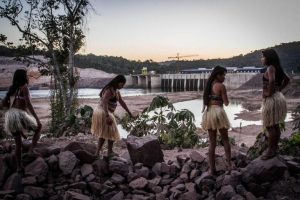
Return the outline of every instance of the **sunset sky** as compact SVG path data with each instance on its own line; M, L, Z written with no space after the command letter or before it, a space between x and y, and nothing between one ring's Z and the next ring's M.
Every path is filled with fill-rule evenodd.
M85 54L89 53L93 53L97 55L104 55L121 56L129 59L140 60L151 59L157 61L161 61L168 60L168 56L175 56L178 51L181 55L198 54L198 56L190 59L224 58L246 53L258 49L273 46L277 44L300 40L300 0L265 0L92 0L91 2L96 12L91 12L87 18L86 33L86 43L80 52ZM10 40L15 40L18 36L17 30L9 25L6 20L0 18L1 33L8 35Z

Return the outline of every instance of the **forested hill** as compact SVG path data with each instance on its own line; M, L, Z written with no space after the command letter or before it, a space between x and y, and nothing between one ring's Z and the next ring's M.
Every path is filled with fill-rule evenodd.
M141 73L141 68L146 67L150 70L154 70L159 73L163 73L172 72L176 71L177 65L181 69L187 69L198 68L202 67L209 68L213 67L217 65L221 65L227 67L259 66L261 66L261 61L260 63L262 49L243 55L235 56L231 58L223 59L214 59L202 60L171 62L155 63L157 62L147 61L143 62L139 61L132 61L125 59L121 57L103 56L96 56L92 54L86 55L76 55L75 62L78 67L88 68L89 67L96 68L108 72L128 74L135 70L136 73ZM300 41L298 42L284 43L273 47L278 53L280 57L282 65L286 71L291 72L292 70L295 72L300 72Z
M231 58L221 59L196 60L190 61L181 61L177 62L175 61L171 61L159 63L151 60L143 61L135 61L126 59L121 57L107 56L97 56L93 54L83 55L75 55L75 63L76 67L85 68L93 68L105 71L106 72L118 74L124 74L141 73L142 67L147 67L149 71L154 69L157 73L161 73L176 72L177 66L181 69L189 69L198 68L202 67L209 68L213 67L217 65L221 65L227 67L259 66L261 66L260 60L261 54L262 49L243 55L235 56ZM292 70L295 72L300 72L300 41L296 42L284 43L273 47L278 53L280 57L282 65L286 71L291 72ZM20 54L20 52L0 46L0 56L14 56Z

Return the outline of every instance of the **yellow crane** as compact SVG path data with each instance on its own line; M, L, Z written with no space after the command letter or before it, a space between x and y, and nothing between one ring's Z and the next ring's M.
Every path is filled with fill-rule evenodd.
M182 58L190 57L194 57L199 56L197 54L191 55L180 55L178 52L177 55L172 57L168 57L168 59L172 59L176 58L177 60L177 73L179 73L179 60Z

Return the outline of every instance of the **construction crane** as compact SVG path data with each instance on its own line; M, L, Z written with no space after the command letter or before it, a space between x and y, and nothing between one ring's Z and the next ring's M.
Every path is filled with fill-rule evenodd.
M191 55L182 55L181 57L179 53L177 53L177 55L172 57L168 57L168 59L172 59L176 58L177 60L177 73L179 73L179 60L182 58L190 57L194 57L199 56L197 54Z

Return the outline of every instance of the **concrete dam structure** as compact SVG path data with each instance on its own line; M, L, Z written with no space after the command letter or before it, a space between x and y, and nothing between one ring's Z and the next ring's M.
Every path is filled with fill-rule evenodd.
M171 74L149 75L136 75L126 76L127 81L126 86L136 88L146 88L150 89L159 88L169 90L198 90L203 91L210 73L201 73L199 74ZM259 73L255 72L250 72L252 73L246 72L248 73L227 73L225 83L227 89L237 89L256 75Z

